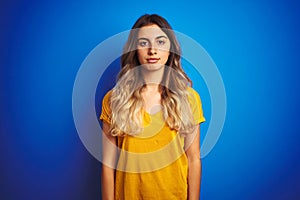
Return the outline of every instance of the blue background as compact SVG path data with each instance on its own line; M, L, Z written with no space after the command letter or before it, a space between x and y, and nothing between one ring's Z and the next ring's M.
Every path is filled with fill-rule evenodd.
M77 135L72 116L72 90L76 74L83 60L93 48L108 37L130 28L138 17L145 13L157 13L168 19L174 29L192 37L204 47L217 65L224 81L227 97L227 113L225 125L221 137L212 152L203 159L203 172L201 194L203 200L300 199L299 94L299 67L300 39L299 3L295 1L260 1L256 0L240 1L123 1L119 2L113 1L19 1L13 0L0 3L0 41L1 49L0 60L1 64L0 79L0 130L1 136L0 199L100 199L100 174L101 164L88 153ZM199 86L205 112L208 119L210 114L210 98L205 86ZM203 125L204 134L208 123Z

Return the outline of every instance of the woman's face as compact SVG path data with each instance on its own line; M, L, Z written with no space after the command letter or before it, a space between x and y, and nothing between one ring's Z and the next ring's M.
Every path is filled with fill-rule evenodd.
M170 53L169 54L170 46L170 41L166 34L160 29L160 27L155 24L151 24L153 25L149 25L142 27L139 29L137 46L137 51L139 63L146 69L151 71L156 70L163 68L167 61Z

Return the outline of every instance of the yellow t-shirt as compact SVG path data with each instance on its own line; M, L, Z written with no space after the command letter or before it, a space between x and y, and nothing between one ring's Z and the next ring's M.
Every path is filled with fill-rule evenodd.
M168 127L163 120L162 111L153 114L143 112L143 121L144 129L142 133L136 136L125 135L117 137L117 145L119 149L119 157L117 165L115 181L115 200L187 200L187 194L188 161L184 149L184 137ZM190 95L189 100L196 124L206 121L204 120L201 101L198 93L193 88L188 88ZM105 96L102 103L102 112L100 118L110 124L110 119L111 111L109 101L111 90Z

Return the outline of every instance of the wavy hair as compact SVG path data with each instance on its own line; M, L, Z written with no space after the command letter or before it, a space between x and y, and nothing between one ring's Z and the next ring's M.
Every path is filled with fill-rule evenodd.
M173 31L170 25L165 19L158 15L154 14L151 15L145 14L138 19L132 27L123 50L123 54L121 58L121 69L119 73L116 86L113 88L110 99L112 115L111 116L111 134L115 136L130 135L138 135L143 129L143 111L144 103L141 94L142 91L145 87L145 83L143 79L138 66L140 66L137 55L137 43L138 29L144 26L155 24L161 28L161 30L165 32L171 43L168 60L165 65L163 78L159 85L159 90L161 94L161 102L164 120L171 130L175 130L183 134L191 132L194 127L194 122L190 104L188 99L190 94L187 89L192 83L187 74L183 71L180 60L181 56L181 49Z

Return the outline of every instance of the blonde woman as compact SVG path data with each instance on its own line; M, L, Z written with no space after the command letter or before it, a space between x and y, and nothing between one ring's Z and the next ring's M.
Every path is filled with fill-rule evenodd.
M198 200L200 196L201 164L200 153L200 129L199 124L205 120L203 116L201 101L197 92L191 88L191 81L183 70L180 61L181 50L179 44L171 27L165 19L158 15L145 15L140 17L133 26L131 30L121 58L121 69L115 87L106 94L102 103L102 112L100 118L103 122L103 153L102 178L102 200L157 200L161 199L168 200Z

